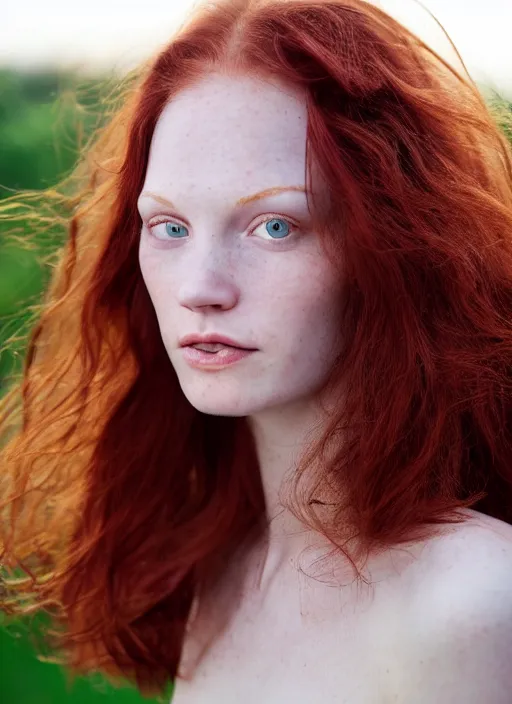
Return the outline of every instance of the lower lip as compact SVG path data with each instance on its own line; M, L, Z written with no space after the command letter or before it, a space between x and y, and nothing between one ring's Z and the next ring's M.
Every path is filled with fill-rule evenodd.
M247 357L255 351L246 349L231 347L226 347L216 353L212 353L189 346L182 347L184 359L190 366L203 369L217 370L235 363Z

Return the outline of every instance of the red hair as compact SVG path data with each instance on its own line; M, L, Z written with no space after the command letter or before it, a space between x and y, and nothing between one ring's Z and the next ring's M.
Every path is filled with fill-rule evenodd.
M339 546L350 536L358 537L354 563L371 552L431 535L438 523L464 521L463 506L512 523L511 378L512 344L512 153L478 89L393 18L363 0L224 0L202 7L129 86L120 109L88 149L72 183L75 190L42 194L66 207L69 237L30 344L22 384L4 401L2 475L5 501L0 545L5 566L20 566L27 576L9 582L3 606L15 612L46 606L60 625L58 644L74 671L98 670L134 679L143 691L159 690L176 675L193 599L208 592L241 542L265 531L265 504L254 447L245 419L209 417L196 411L184 397L164 348L153 309L137 263L140 219L135 205L143 184L153 130L163 108L179 91L213 70L275 78L302 89L308 102L308 163L314 158L328 186L330 208L316 211L318 229L345 278L343 344L329 384L341 400L328 428L298 469L291 505L303 521ZM299 499L298 484L305 474L329 490L336 509L329 520L316 517L312 491ZM340 431L343 439L333 456L323 457L323 449ZM31 214L18 199L20 219Z

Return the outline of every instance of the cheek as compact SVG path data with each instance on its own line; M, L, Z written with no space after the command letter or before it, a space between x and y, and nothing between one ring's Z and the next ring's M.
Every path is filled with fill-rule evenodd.
M338 332L341 318L342 288L339 275L322 262L317 262L301 271L295 272L293 277L288 277L281 288L280 303L276 303L283 312L285 320L294 321L294 327L302 332L302 336L310 343L312 335L323 340L330 339Z
M157 314L159 313L165 300L169 300L171 295L169 278L164 269L160 260L154 256L154 254L145 250L141 247L139 254L139 264L142 276L152 302Z
M142 277L149 291L151 283L154 278L154 274L155 264L154 259L150 255L148 251L145 247L143 241L139 245L139 250L138 254L139 266L141 271Z
M307 346L314 350L314 354L329 358L338 346L341 319L340 312L340 300L331 289L326 290L322 288L312 293L304 320L303 333L302 337Z

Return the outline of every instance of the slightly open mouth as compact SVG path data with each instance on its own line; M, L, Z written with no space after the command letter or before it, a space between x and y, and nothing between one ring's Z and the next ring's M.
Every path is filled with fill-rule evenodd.
M257 350L233 346L222 343L197 343L182 347L184 357L188 363L195 367L207 369L218 369L239 362Z
M199 343L187 346L213 355L223 350L238 350L253 351L251 350L246 350L246 348L237 347L221 343Z

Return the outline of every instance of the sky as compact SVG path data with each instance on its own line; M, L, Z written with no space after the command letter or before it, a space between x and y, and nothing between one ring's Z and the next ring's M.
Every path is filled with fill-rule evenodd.
M0 0L1 11L0 38L0 64L26 68L43 68L56 64L88 71L105 68L125 71L163 47L198 0L28 0ZM507 94L512 94L512 0L420 0L442 24L457 47L472 77ZM457 66L457 60L441 30L416 0L371 0L398 19L445 57Z

